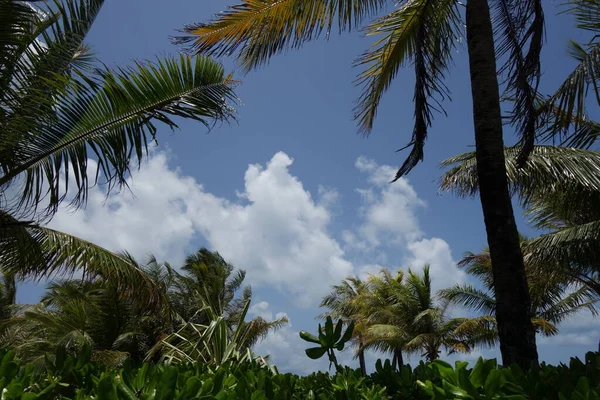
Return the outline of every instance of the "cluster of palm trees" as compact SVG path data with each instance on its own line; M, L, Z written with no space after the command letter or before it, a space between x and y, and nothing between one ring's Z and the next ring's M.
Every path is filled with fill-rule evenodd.
M459 264L470 276L479 280L479 285L458 284L435 293L432 289L432 279L429 266L424 267L421 275L410 270L406 273L399 269L395 277L389 269L382 269L378 274L370 274L364 279L351 277L332 287L332 292L323 298L321 306L329 309L320 318L333 317L355 325L353 342L362 373L366 374L365 351L372 350L391 355L392 365L399 368L403 365L404 355L416 355L430 361L439 358L443 348L448 354L459 353L469 353L477 347L492 347L497 345L499 338L495 313L496 306L489 249L479 254L467 253ZM596 314L597 293L584 283L574 283L563 276L546 274L526 263L526 268L531 301L531 322L539 335L552 336L559 333L558 324L580 311L587 310ZM452 317L450 311L457 307L474 312L471 317Z
M536 156L540 168L540 148L535 147L536 141L560 140L571 146L587 148L595 144L599 126L586 119L587 94L594 93L593 104L600 105L598 82L600 78L600 2L596 0L565 0L565 10L572 15L578 27L592 33L589 43L570 42L569 52L579 64L552 96L546 96L538 90L542 74L541 53L545 40L544 16L555 3L538 0L327 0L243 0L207 22L189 26L179 42L188 44L191 52L212 55L235 55L246 71L267 64L271 57L312 40L328 36L334 29L340 32L361 28L377 40L355 61L363 70L356 81L363 88L354 113L361 133L370 134L383 95L397 77L402 67L412 67L414 71L414 128L408 146L412 150L397 172L396 180L408 173L423 157L424 146L434 111L442 109L442 101L449 98L445 80L457 47L466 42L469 66L476 151L469 156L470 166L459 186L468 193L478 193L481 201L492 264L491 278L495 289L497 329L503 361L527 368L538 359L525 262L511 201L511 187L533 182L526 173L519 172ZM575 232L568 226L551 236L543 236L533 241L535 260L550 265L579 264L579 258L586 256L586 262L577 273L589 278L591 257L599 246L591 226L583 224L578 229L584 240L560 249ZM561 187L561 194L524 199L533 209L539 207L540 222L543 227L553 222L543 217L548 201L558 202L565 193ZM503 138L503 125L513 128L520 140L519 147L509 150L516 158L506 159ZM546 177L560 179L568 176L572 171L564 171ZM585 169L583 175L598 175L598 169ZM544 191L554 193L553 179ZM376 16L390 8L394 9L383 16ZM582 152L577 159L587 157Z
M260 317L245 320L252 298L251 286L244 287L242 296L236 296L236 292L242 287L245 275L243 270L237 271L216 252L202 249L188 257L179 272L166 263L160 264L153 258L140 268L159 290L160 302L152 306L134 293L121 292L112 281L98 278L81 277L50 283L39 303L30 305L14 304L14 285L2 285L2 319L0 323L1 345L15 350L20 359L42 365L48 357L60 351L76 354L86 346L91 349L94 359L109 365L117 365L127 358L136 361L165 359L172 360L174 355L185 357L183 361L199 361L218 364L244 354L260 339L288 322L284 317L275 321L267 321ZM219 338L212 333L217 328L223 331ZM193 350L186 345L193 342Z
M536 299L536 291L577 287L580 295L599 294L598 271L600 227L600 158L593 150L600 126L586 118L587 92L598 93L600 37L600 0L565 0L577 26L592 33L590 43L569 45L578 65L551 97L538 93L545 7L541 0L401 0L244 0L209 23L189 27L179 42L190 42L194 57L163 58L116 69L107 69L84 43L104 0L60 0L40 1L0 0L0 263L3 273L1 305L4 320L16 313L16 319L4 328L24 350L37 353L27 332L43 332L38 345L90 342L103 349L122 349L134 342L141 355L156 338L152 327L172 323L176 314L186 322L184 332L206 338L209 331L229 339L251 337L231 327L241 325L247 307L227 308L233 301L216 304L209 293L200 293L203 300L191 309L174 307L191 299L177 297L162 278L153 275L126 254L115 254L93 244L43 225L65 202L74 207L84 206L90 184L105 183L108 190L125 185L132 165L139 165L156 134L158 122L176 129L176 118L190 118L208 126L234 118L235 82L210 56L236 54L245 69L256 68L278 53L330 33L332 29L351 30L391 5L392 12L369 23L366 31L380 38L357 61L365 69L358 78L363 88L355 113L361 132L370 133L382 96L403 66L412 65L415 75L415 118L410 153L395 179L407 174L421 159L433 113L447 93L444 79L460 37L466 36L471 81L476 151L446 161L454 167L443 177L443 188L463 194L480 194L490 252L485 277L487 287L486 314L479 319L499 341L504 362L527 367L537 360L535 332L552 332L550 325L542 329L535 318L554 319L542 315L557 302L552 298ZM390 330L399 326L391 313L357 328L356 342L363 348L375 332L398 341L390 348L407 352L420 347L429 358L436 358L441 346L465 350L474 343L452 336L457 328L444 315L444 305L426 301L427 278L408 273L408 277L379 276L390 285L367 284L384 314L402 291L414 299L401 305L403 316L411 315L418 329L409 332ZM81 271L84 277L51 287L41 306L14 311L3 306L14 303L15 280ZM100 339L96 309L113 304L115 310L134 313L170 304L176 311L120 327L119 336ZM539 237L521 242L513 214L510 194L517 194L536 226L547 231ZM503 148L503 120L513 126L522 141L517 148ZM39 328L53 320L80 324L69 338L64 327ZM168 339L161 342L175 347L189 339L171 328ZM530 270L553 277L539 289L530 281ZM559 140L571 147L535 146L536 141ZM455 288L453 302L466 297L468 288ZM90 171L89 159L96 159L97 171ZM443 339L431 339L434 329ZM125 335L142 330L145 336ZM105 322L118 324L118 317Z

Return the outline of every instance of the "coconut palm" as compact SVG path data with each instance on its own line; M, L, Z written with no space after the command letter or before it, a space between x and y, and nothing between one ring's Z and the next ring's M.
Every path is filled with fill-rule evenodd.
M563 275L562 279L576 280L600 295L600 286L598 278L600 254L598 251L600 239L600 152L590 150L553 146L536 146L526 164L521 169L516 166L517 149L510 147L505 149L507 174L512 193L516 195L534 227L541 229L546 233L527 241L523 245L529 267L547 275L556 274ZM478 191L478 180L475 167L476 161L473 153L466 153L444 161L443 165L450 168L444 175L441 182L441 190L454 192L459 195L472 195Z
M126 184L131 164L140 166L151 140L155 140L159 122L172 129L177 127L177 117L193 119L209 127L216 122L229 120L234 114L231 105L235 100L232 89L233 81L225 74L222 66L206 57L164 57L152 62L136 62L133 66L109 69L99 61L85 44L85 38L105 1L99 0L58 0L30 2L14 0L2 0L0 6L0 174L0 258L3 269L19 277L23 275L36 276L85 268L88 274L97 275L138 290L140 296L157 291L129 259L62 232L52 230L39 224L55 213L64 200L76 208L85 204L89 187L96 183L105 183L108 191Z
M354 297L352 307L344 310L352 313L352 321L358 321L363 327L362 339L364 343L360 350L375 350L392 355L392 366L399 368L403 365L403 354L417 354L424 357L431 362L439 357L441 348L445 348L449 353L460 352L470 352L474 347L487 341L490 335L489 326L482 324L466 324L466 318L451 318L448 314L448 302L437 302L431 288L430 268L426 265L421 276L409 270L406 276L400 269L395 277L388 269L383 269L377 274L369 275L364 282L365 287Z
M431 361L438 359L443 346L449 353L460 352L470 352L477 343L477 338L485 334L484 326L470 331L464 330L461 337L454 332L464 322L464 318L450 318L447 312L449 306L446 302L438 303L431 287L430 267L426 265L421 276L410 270L406 276L399 275L397 282L402 282L402 286L398 285L390 291L389 306L387 310L371 318L367 347L381 349L385 346L399 346L402 351L407 354L417 354ZM390 286L385 283L387 279L370 280L375 287L373 291L383 290L388 291ZM383 284L387 286L381 289L376 286Z
M503 155L503 132L498 75L503 77L504 96L515 99L510 121L522 139L523 149L521 160L525 160L534 142L537 117L535 100L540 73L540 55L543 39L544 20L541 0L468 0L464 20L459 8L462 2L455 0L245 0L221 13L212 22L186 26L187 34L177 41L188 45L191 51L212 55L236 54L241 65L247 70L266 64L272 56L291 48L297 48L307 41L329 35L333 30L346 31L356 28L388 7L397 6L386 15L374 19L366 28L367 35L378 37L373 46L357 59L356 64L364 68L357 80L363 89L354 113L361 133L367 134L371 132L382 96L403 66L413 66L415 75L414 98L414 125L409 146L412 150L396 174L395 180L408 173L423 157L424 145L434 112L449 92L443 81L465 26L471 78L478 171L483 184L480 194L487 233L496 272L494 276L496 286L503 289L499 295L497 312L503 358L506 363L516 362L527 367L537 359L534 330L530 323L528 294L521 251L506 179ZM496 59L502 59L505 64L497 68Z
M354 322L354 327L352 339L352 343L357 347L356 355L359 359L359 363L362 375L366 376L366 365L364 351L364 346L366 338L366 330L365 319L363 318L364 312L361 301L366 298L365 294L369 289L368 285L358 277L350 277L342 281L341 285L333 285L331 293L323 297L319 307L327 307L330 311L320 314L319 318L325 320L328 316L335 320L341 320L346 323Z
M39 304L17 308L15 315L3 322L4 331L3 346L15 347L18 357L24 360L43 363L47 354L54 354L60 349L70 353L77 353L87 346L93 351L93 357L104 363L115 365L128 358L140 361L145 357L149 349L165 335L175 328L175 314L168 303L162 303L164 308L160 310L149 306L145 300L134 294L120 291L111 281L87 277L81 279L71 279L49 284ZM155 259L141 270L148 274L148 279L155 280L156 286L165 288L165 284L152 274L156 272ZM168 300L166 292L163 297Z
M538 333L545 336L552 336L559 333L558 324L575 314L586 309L596 313L595 304L599 299L590 288L579 283L575 283L563 275L540 270L539 268L533 268L526 264L529 290L530 290L532 322ZM473 320L468 320L465 324L472 324L476 321L487 323L492 328L496 325L493 317L496 305L493 282L491 261L488 248L485 248L480 254L467 253L458 264L460 268L464 268L468 274L478 279L483 285L482 289L466 284L459 284L439 292L439 296L451 303L472 311L482 313L486 318L482 319L478 317ZM527 239L522 237L524 243ZM489 341L490 346L494 341Z
M171 270L172 278L168 291L168 296L174 309L182 323L176 325L176 330L156 344L148 357L154 357L160 354L167 359L183 361L192 359L219 364L232 357L242 355L270 333L280 329L289 322L285 316L270 322L259 316L247 321L246 317L252 298L251 286L245 286L241 297L236 296L236 292L242 287L245 276L245 270L235 271L234 266L226 261L218 252L203 248L188 256L181 268L181 273Z

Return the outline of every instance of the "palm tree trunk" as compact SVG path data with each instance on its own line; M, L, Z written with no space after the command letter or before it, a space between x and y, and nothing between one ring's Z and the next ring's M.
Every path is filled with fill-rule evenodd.
M361 373L362 376L366 376L367 374L366 369L366 365L364 351L362 350L361 349L358 355Z
M492 264L494 285L497 304L496 313L502 358L505 365L515 363L527 369L538 359L535 337L535 331L531 322L529 297L522 254L507 181L504 154L503 133L493 33L489 6L487 0L468 0L466 8L467 41L469 57L472 92L479 188Z
M394 363L397 367L397 368L399 372L402 368L403 364L403 357L402 350L398 349L394 351L394 357L393 355Z

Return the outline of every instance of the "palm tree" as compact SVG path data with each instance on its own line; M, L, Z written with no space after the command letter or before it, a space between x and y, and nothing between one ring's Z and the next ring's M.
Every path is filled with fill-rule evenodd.
M464 318L450 318L447 313L448 302L437 303L431 288L430 267L426 265L421 276L409 270L407 276L399 275L397 282L402 282L402 286L395 285L396 289L390 292L391 297L389 310L374 316L370 322L368 346L381 349L383 345L395 345L408 354L416 353L430 361L438 359L443 346L449 353L460 352L470 352L473 346L479 344L477 338L484 336L486 332L484 327L475 327L469 331L464 330L461 336L456 334L456 329L464 322ZM374 292L390 289L377 287L388 280L375 279L370 281L375 285Z
M545 336L550 336L558 334L558 324L576 313L586 309L596 313L595 304L599 298L585 285L575 283L563 275L541 270L526 264L528 286L530 291L532 322L537 332ZM470 310L482 313L486 318L477 317L464 322L469 325L478 322L484 322L492 327L496 326L494 315L496 304L493 285L492 266L488 248L485 248L480 254L467 253L459 263L459 267L464 268L468 274L479 279L483 285L483 289L479 289L471 285L466 284L454 286L440 291L439 296L449 302ZM490 345L497 341L497 336L489 341ZM522 237L522 241L526 243L526 238Z
M350 277L342 281L341 285L333 285L331 293L323 297L319 307L328 307L330 311L320 314L319 319L325 319L328 317L339 320L340 319L346 323L354 322L354 328L352 340L357 348L356 356L358 357L362 375L366 377L366 365L364 351L364 347L366 339L366 329L365 320L362 316L364 313L361 301L365 299L365 294L369 289L368 285L358 277Z
M480 195L488 239L494 264L494 279L498 292L497 316L503 361L508 364L515 362L527 368L537 360L534 329L530 321L528 292L518 234L507 185L503 149L503 134L498 75L504 76L504 95L515 100L511 120L523 141L521 161L525 160L534 143L537 116L536 107L537 86L540 76L540 55L543 39L544 20L541 0L502 0L494 2L494 26L488 0L467 0L464 22L459 9L462 3L456 0L404 0L399 2L382 0L243 0L241 4L231 7L207 24L197 24L186 27L187 36L177 39L181 43L190 43L190 51L212 55L227 55L237 52L239 62L247 71L266 63L273 55L330 33L332 29L351 30L389 5L398 4L393 11L367 25L367 35L383 35L356 62L366 68L357 80L364 88L354 113L361 133L367 134L371 131L381 98L403 66L413 65L416 80L414 92L415 121L410 144L412 150L398 171L395 180L406 174L423 158L423 149L434 111L448 94L444 79L464 24L469 59L478 172L482 184ZM496 59L505 59L505 64L498 69Z
M245 286L241 297L236 297L236 292L242 287L245 276L245 270L235 271L234 266L226 261L218 252L202 248L195 253L188 256L181 268L182 273L171 270L172 280L168 289L168 296L174 309L182 322L178 324L175 331L158 343L150 353L151 358L162 352L163 356L172 360L197 360L220 363L234 354L239 354L251 349L259 341L288 323L288 318L282 317L270 322L259 316L247 321L246 317L252 298L251 286Z
M230 76L226 76L222 66L206 57L165 57L154 62L136 62L134 66L110 69L100 63L85 44L85 39L103 4L104 0L55 0L40 2L1 0L0 5L0 162L0 261L4 270L18 276L39 276L85 268L87 274L101 276L119 284L122 291L136 288L140 296L156 297L159 292L127 256L115 254L78 238L39 225L54 214L65 199L74 207L84 206L90 184L104 182L108 190L125 185L132 162L139 167L150 142L155 140L159 122L173 129L177 127L176 117L194 119L207 126L233 118L232 104L235 100ZM97 169L94 174L89 158L95 158Z
M76 354L86 346L91 348L94 358L111 365L118 364L127 358L142 361L152 346L175 328L175 314L168 303L162 303L164 308L160 310L149 306L145 300L134 294L120 291L117 285L110 281L88 276L81 279L72 279L49 284L39 304L22 307L16 314L3 322L4 330L3 345L15 348L21 359L42 363L47 354L55 354L60 349ZM164 291L167 287L157 273L159 265L152 258L142 270ZM168 300L166 291L162 296Z
M600 152L590 150L553 146L535 146L527 163L522 168L518 168L516 162L518 150L512 147L505 148L507 176L511 187L511 192L517 195L533 226L546 232L538 237L526 241L523 246L529 268L545 275L561 274L561 279L573 280L583 284L600 296L600 282L598 278L600 254L598 248L600 233ZM443 165L450 168L443 176L440 187L442 191L452 191L460 195L472 195L478 191L478 180L475 167L476 161L473 153L466 153L444 161Z

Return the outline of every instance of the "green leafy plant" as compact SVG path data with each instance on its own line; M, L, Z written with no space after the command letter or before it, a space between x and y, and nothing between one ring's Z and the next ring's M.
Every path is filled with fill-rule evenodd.
M349 323L344 333L342 335L343 325L343 321L339 320L335 326L331 317L327 317L324 328L319 323L318 332L318 337L302 330L299 334L302 339L308 342L318 344L319 346L306 349L305 351L307 356L312 359L318 359L327 353L330 363L330 369L332 364L338 369L339 367L334 350L342 351L345 345L352 337L354 326L354 322Z

